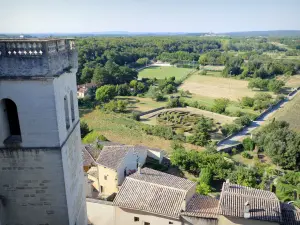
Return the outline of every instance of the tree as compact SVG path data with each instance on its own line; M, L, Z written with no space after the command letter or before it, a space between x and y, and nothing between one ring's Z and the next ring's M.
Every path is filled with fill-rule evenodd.
M113 100L105 104L104 105L104 109L108 111L119 112L126 112L126 110L128 103L127 101L119 100Z
M268 90L273 92L275 93L279 93L284 86L285 84L284 82L280 80L272 79L273 80L269 81L268 86Z
M94 83L98 86L105 84L110 83L110 82L112 78L106 69L102 67L98 66L97 66L94 71L93 78L94 79L92 79Z
M228 177L232 183L238 184L244 186L251 187L255 188L257 185L257 178L258 176L256 172L252 169L245 168L241 166L237 166L234 171L231 172Z
M80 78L83 83L88 83L92 80L94 72L94 69L92 68L88 68L90 67L85 66L82 71L82 74Z
M204 66L208 64L208 59L206 54L202 54L199 58L199 64Z
M251 89L257 88L261 90L265 90L269 87L268 86L269 81L268 80L264 80L260 78L253 78L255 79L251 79L248 84L248 88Z
M116 96L116 89L114 85L104 85L97 89L96 94L96 100L99 100L97 101L104 103L102 102L107 102L112 99Z
M164 95L162 93L158 88L154 86L150 86L148 92L148 96L154 100L157 101L164 101L165 99Z
M216 99L214 100L213 111L219 113L224 113L230 101L228 100L230 99L224 98L218 98L220 99Z
M144 57L145 58L139 58L136 62L139 66L143 66L147 64L146 63L150 60L148 58Z
M285 169L296 170L296 171L300 170L300 134L297 133L289 129L289 124L284 121L273 121L267 125L263 126L259 131L254 134L253 139L257 146L267 154L271 159L273 163L278 165Z
M84 138L90 131L90 130L87 123L83 121L80 121L80 128L81 134L81 138Z

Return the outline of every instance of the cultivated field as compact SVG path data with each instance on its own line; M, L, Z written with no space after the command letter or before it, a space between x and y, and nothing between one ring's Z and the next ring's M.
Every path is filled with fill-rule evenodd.
M166 105L166 102L157 102L153 100L150 98L143 98L132 96L119 96L114 99L126 100L129 102L128 109L128 110L138 112L143 112L151 110L157 108L162 107Z
M231 100L236 101L240 99L245 96L253 97L257 91L253 91L247 88L249 82L244 80L239 80L227 78L211 76L193 74L181 85L180 89L187 90L196 95L201 96L205 96L211 98L227 98Z
M288 122L290 124L290 128L296 131L299 131L300 133L300 94L298 93L294 98L294 99L287 103L284 107L285 108L280 108L273 116L272 118L275 118L276 120L280 120Z
M188 73L192 71L191 69L186 68L168 67L153 66L144 69L140 71L138 77L139 79L144 78L154 78L161 79L168 78L174 76L176 79L177 80L183 79Z
M300 75L292 75L294 76L290 76L286 81L286 85L287 87L296 88L300 87Z

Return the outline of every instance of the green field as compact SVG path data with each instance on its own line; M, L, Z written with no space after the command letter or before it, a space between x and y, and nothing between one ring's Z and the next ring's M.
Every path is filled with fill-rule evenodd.
M150 98L142 98L134 96L118 96L114 99L126 100L129 102L128 109L128 110L134 112L143 112L151 110L157 108L161 107L166 106L166 102L157 102L153 100Z
M288 122L290 124L290 128L296 131L300 132L300 94L298 93L294 98L294 99L287 103L284 107L279 109L273 116L276 120L280 120Z
M177 81L186 77L186 75L192 71L192 69L184 68L170 67L166 66L162 67L157 66L153 66L144 69L139 72L138 77L139 79L144 78L154 78L161 79L168 78L174 76Z

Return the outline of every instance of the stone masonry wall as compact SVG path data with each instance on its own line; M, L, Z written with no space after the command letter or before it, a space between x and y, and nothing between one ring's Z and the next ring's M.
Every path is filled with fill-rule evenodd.
M66 200L62 161L61 154L61 150L57 149L13 150L8 150L0 149L0 193L4 198L4 211L6 219L6 225L65 225L69 224L68 219L67 204Z

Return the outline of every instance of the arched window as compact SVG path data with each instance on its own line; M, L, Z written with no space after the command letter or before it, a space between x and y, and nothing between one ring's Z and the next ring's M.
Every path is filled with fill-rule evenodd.
M67 96L65 96L64 99L64 105L65 115L66 129L68 130L70 127L69 112L69 108Z
M73 91L70 92L70 96L71 110L71 117L73 123L75 121L75 117L74 104Z
M5 127L5 123L7 125L5 129L8 129L4 132L7 136L6 141L21 142L21 132L18 114L17 107L15 103L12 100L8 99L3 99L1 102L1 106L0 108L4 111L0 113L3 115L2 118L7 121L3 121Z

